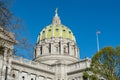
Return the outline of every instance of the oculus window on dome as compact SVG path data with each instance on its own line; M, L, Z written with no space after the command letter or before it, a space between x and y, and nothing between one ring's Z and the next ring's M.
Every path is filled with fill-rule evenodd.
M64 30L63 30L64 32L66 31Z
M50 31L51 31L51 29L47 30Z
M56 29L57 32L59 29Z

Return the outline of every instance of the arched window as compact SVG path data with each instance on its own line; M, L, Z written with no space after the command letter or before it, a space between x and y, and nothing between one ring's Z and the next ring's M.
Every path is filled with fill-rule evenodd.
M57 46L56 48L56 52L58 52L59 51L59 47Z
M4 48L0 46L0 55L3 55L4 53Z
M59 42L59 52L61 55L61 42Z
M14 73L12 76L14 79L16 77Z
M66 53L66 48L64 46L64 53Z
M33 80L33 78L30 79Z
M69 53L69 43L67 43L68 51L68 55Z
M22 80L25 80L25 78L26 77L22 76Z
M64 54L67 55L68 55L68 47L66 46L64 46Z
M40 53L42 56L42 45L40 48Z
M49 45L47 45L46 48L45 52L48 54L49 52Z

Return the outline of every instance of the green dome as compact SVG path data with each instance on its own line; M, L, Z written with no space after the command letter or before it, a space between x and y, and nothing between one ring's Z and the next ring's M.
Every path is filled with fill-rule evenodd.
M75 38L71 30L65 26L61 24L52 24L50 25L49 25L46 27L41 31L39 36L38 37L38 41L41 40L43 40L47 38L54 38L52 37L57 38L59 37L69 39L75 41Z
M71 40L75 41L75 38L71 30L65 26L61 24L61 21L58 15L57 11L56 9L56 13L53 19L52 24L45 27L40 33L38 37L37 43L38 42L45 39L54 38L62 38Z

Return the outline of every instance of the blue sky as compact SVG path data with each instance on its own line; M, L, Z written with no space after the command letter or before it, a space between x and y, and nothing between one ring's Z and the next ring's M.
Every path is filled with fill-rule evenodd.
M100 30L101 32L101 34L99 36L100 45L100 49L106 46L111 46L115 47L120 45L120 0L15 0L13 3L12 10L13 14L18 17L22 18L23 22L24 20L25 25L29 32L29 35L24 34L24 36L26 36L31 43L35 44L39 33L44 27L50 24L51 24L53 16L55 15L55 11L54 13L56 6L58 9L58 13L61 19L62 24L63 24L69 27L75 35L78 46L80 49L80 58L90 57L90 58L97 52L96 37L96 30ZM26 58L28 54L26 53L22 53Z

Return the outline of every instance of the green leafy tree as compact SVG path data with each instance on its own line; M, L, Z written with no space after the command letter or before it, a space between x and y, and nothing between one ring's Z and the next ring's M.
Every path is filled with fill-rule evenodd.
M98 80L98 77L95 75L91 75L90 78L90 80Z
M83 80L87 80L89 78L89 74L85 71L83 74Z
M91 70L96 74L98 74L102 76L108 80L120 80L120 46L119 46L115 49L112 47L106 47L102 49L94 55L92 59Z

